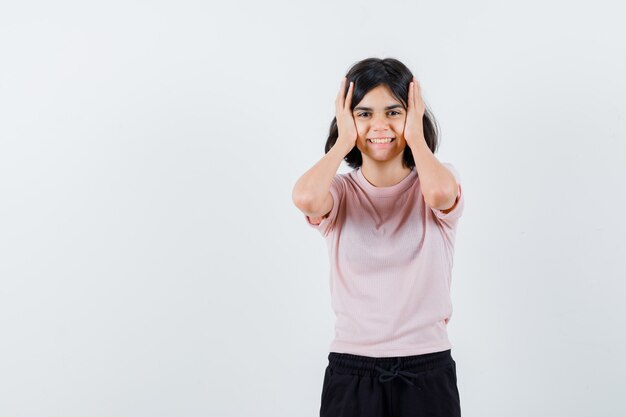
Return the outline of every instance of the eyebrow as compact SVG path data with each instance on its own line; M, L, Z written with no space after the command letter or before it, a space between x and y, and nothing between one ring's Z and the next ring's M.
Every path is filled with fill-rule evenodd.
M391 105L384 108L384 110L389 110L398 108L402 108L403 110L403 106L399 104L393 104L395 105ZM368 111L372 111L373 109L369 107L368 107L356 106L353 111L362 110Z

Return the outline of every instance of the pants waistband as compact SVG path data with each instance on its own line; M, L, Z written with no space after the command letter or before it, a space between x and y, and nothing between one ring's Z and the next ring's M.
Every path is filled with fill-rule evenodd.
M364 356L346 353L330 352L328 356L329 363L329 367L337 372L363 376L367 376L378 377L380 382L386 382L398 377L411 385L415 385L414 379L427 374L431 371L453 365L454 361L451 355L451 349L419 355L392 357L374 357Z

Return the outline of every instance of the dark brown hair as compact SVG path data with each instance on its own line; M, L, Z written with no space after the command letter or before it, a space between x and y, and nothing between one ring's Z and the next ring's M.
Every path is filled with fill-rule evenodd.
M358 104L369 91L380 85L384 85L388 87L392 95L407 108L409 84L413 79L413 74L403 63L396 59L392 58L381 59L377 58L368 58L358 62L351 67L346 75L347 79L344 94L346 98L350 82L354 81L354 88L351 106L351 111ZM427 106L423 119L423 129L426 142L431 152L436 153L439 141L439 130L435 119ZM362 165L362 153L355 145L344 159L349 166L355 169ZM331 123L325 147L326 154L332 148L338 137L338 130L335 116ZM403 153L403 165L411 169L416 165L410 148L406 146Z

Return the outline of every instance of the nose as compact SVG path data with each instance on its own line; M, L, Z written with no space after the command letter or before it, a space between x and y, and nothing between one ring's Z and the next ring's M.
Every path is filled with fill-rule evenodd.
M385 116L373 116L371 120L371 128L375 131L385 131L389 129L389 124Z

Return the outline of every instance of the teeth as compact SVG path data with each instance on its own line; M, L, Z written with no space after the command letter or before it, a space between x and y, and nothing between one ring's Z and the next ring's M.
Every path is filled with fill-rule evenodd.
M369 139L371 142L376 143L390 143L392 140L392 138L387 138L385 139Z

